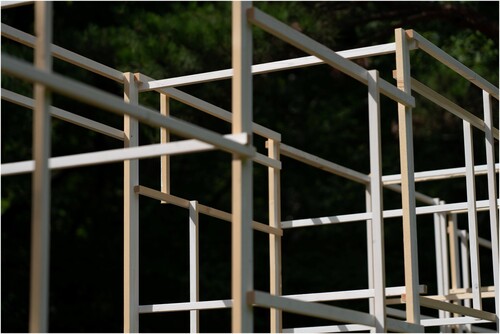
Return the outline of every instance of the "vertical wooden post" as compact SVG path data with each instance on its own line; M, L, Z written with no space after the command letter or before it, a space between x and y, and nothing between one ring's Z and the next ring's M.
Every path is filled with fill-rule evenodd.
M441 249L443 250L441 251L443 267L443 286L444 294L449 294L450 285L449 260L448 249L449 251L447 240L446 231L447 213L439 213L440 227ZM443 313L445 318L449 318L451 314L447 310ZM443 332L449 333L451 328L447 325L443 330ZM446 202L441 200L439 203L440 205L444 205Z
M125 160L124 163L124 332L138 332L139 328L139 315L138 311L139 301L139 226L138 222L139 218L139 195L134 192L133 187L139 184L139 164L138 160ZM137 120L125 115L124 120L125 147L133 147L139 145L139 126ZM138 88L134 74L129 72L124 74L124 85L125 83L124 96L125 102L132 104L138 104Z
M458 244L459 242L457 230L457 213L448 214L448 225L447 229L449 238L450 264L451 280L451 285L452 289L456 289L462 286L461 280L459 258L459 253ZM461 301L458 300L451 303L462 305ZM453 316L458 317L459 315L455 313Z
M275 168L269 167L268 172L269 210L269 225L276 228L281 228L281 213L280 170ZM273 295L282 295L281 266L281 236L273 234L269 234L270 264L270 293ZM278 309L270 308L270 333L282 333L282 311ZM280 142L270 139L266 142L268 150L268 156L273 159L280 160Z
M412 119L412 109L402 104L398 104L398 117L400 150L402 199L403 221L404 262L405 272L406 300L406 311L407 321L411 323L420 324L419 278L418 269L417 227L414 177ZM411 94L410 60L408 44L406 34L402 28L395 29L397 87L407 93Z
M488 192L490 221L490 225L492 248L492 255L494 278L494 287L500 287L499 252L499 219L497 207L497 191L496 182L495 163L494 138L492 130L493 128L493 118L490 94L483 90L483 103L485 130L486 159L487 163ZM497 324L497 329L500 330L500 312L499 308L500 288L495 289Z
M35 167L32 178L32 211L30 291L29 332L48 332L49 303L50 239L50 201L51 195L50 172L48 161L50 157L51 129L50 114L51 96L49 90L41 84L35 84L34 91L35 103L33 121L33 156ZM37 37L35 47L35 65L37 69L49 72L52 70L51 44L52 40L52 2L35 2L35 31Z
M434 213L434 219L435 245L436 268L438 293L440 295L446 295L449 291L448 257L448 251L446 233L446 214L440 213ZM448 318L450 313L439 309L439 318ZM441 326L441 333L449 332L449 327L444 325L445 326ZM434 202L437 205L442 204L440 205L446 204L435 197Z
M379 74L377 70L368 71L368 83L369 131L370 153L370 191L372 218L371 222L372 226L372 232L371 241L373 260L374 305L375 323L375 328L376 332L386 332L385 290L385 273L384 250L383 202L382 173L381 137L380 130L380 95L378 83L379 81Z
M448 216L448 228L450 251L451 277L451 283L452 289L456 289L462 286L461 280L459 258L458 242L457 227L457 214L452 214Z
M190 284L190 302L195 302L199 301L199 232L199 228L198 219L199 221L198 205L198 201L190 201L189 205L189 244ZM199 333L199 310L190 310L190 333Z
M450 278L449 269L449 257L448 252L449 248L448 246L446 234L446 230L447 214L445 213L440 213L439 217L440 221L440 229L442 254L443 272L443 283L444 293L447 294L449 293ZM440 205L444 205L446 202L441 200L439 203ZM448 313L450 312L445 312Z
M366 222L367 244L367 256L368 278L368 289L374 289L374 275L373 254L373 250L372 237L373 233L372 226L372 220L368 219ZM372 212L371 193L371 187L369 183L365 190L365 202L366 212ZM375 302L374 297L369 298L369 310L370 314L375 315ZM375 328L371 328L370 332L375 333L377 332Z
M500 288L496 289L495 290L496 301L497 319L497 331L499 331L500 333L500 314L499 316L500 308ZM500 228L499 226L497 233L497 239L499 244L497 246L498 258L500 262ZM500 202L500 177L498 177L498 185L497 189L498 193L498 199ZM499 219L499 225L500 223L500 206L498 206L497 216ZM500 158L500 142L499 144L499 160ZM498 127L500 130L500 118L499 116L499 122Z
M161 158L161 192L165 193L170 194L170 155L162 155ZM162 115L169 116L170 114L170 103L169 98L167 95L160 93L160 112ZM170 142L170 131L165 128L160 128L160 141L162 144ZM160 203L166 203L164 200Z
M443 259L442 250L443 252L442 244L442 240L440 224L441 222L440 217L440 213L433 213L434 227L435 251L436 267L437 289L437 295L444 295L444 272ZM444 318L445 311L439 310L438 314L440 318ZM434 197L434 203L439 206L439 199ZM445 330L445 326L441 326L441 331Z
M470 277L469 272L470 268L469 261L469 255L468 238L466 230L459 230L460 236L459 234L460 239L461 253L462 274L463 288L465 289L470 288ZM470 307L471 303L470 304L470 299L464 299L464 306Z
M232 295L233 302L232 313L232 332L253 332L253 307L248 302L247 293L253 290L253 232L251 224L253 217L253 167L251 159L233 155L232 166ZM232 134L245 133L249 134L249 145L252 145L252 75L251 71L252 59L252 32L251 27L247 20L246 11L252 6L251 2L236 1L232 2L232 66L234 73L232 81Z
M478 227L477 221L476 198L474 163L474 159L472 129L470 123L464 120L463 123L464 141L465 153L466 179L468 211L467 209L468 218L469 246L472 284L473 306L476 309L482 309L481 290L480 265L479 260Z
M470 288L470 278L469 271L470 267L469 262L469 258L468 239L466 230L459 230L460 236L461 256L462 270L462 274L463 288ZM472 325L468 324L462 326L466 332L472 332ZM464 306L471 307L471 299L464 299Z

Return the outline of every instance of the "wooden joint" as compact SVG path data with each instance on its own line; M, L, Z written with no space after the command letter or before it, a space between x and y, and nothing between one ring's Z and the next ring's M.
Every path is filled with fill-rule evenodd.
M135 72L134 75L134 81L139 84L142 83L141 77L142 77L140 72Z
M253 139L253 133L251 132L247 132L243 134L245 134L245 141L246 145L247 145L251 146L253 142L252 137Z
M412 29L407 30L405 31L407 38L413 39L414 37L414 30Z
M255 291L252 290L252 291L247 292L247 304L250 305L255 305Z
M398 305L403 303L401 299L402 298L387 298L385 301L385 305Z
M255 9L256 8L252 7L248 9L247 9L246 13L247 19L251 23L255 16Z
M417 40L412 38L408 40L408 46L409 50L414 50L419 48L419 45Z

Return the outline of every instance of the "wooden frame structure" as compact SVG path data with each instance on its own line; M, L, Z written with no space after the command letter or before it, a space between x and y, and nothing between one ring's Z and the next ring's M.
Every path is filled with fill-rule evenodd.
M332 332L369 330L379 332L423 332L425 327L440 326L443 331L454 329L487 331L474 325L493 321L499 331L499 199L497 181L499 165L495 160L495 142L500 136L493 123L492 106L499 98L499 89L414 31L395 29L395 43L338 52L331 50L256 8L249 2L233 2L232 69L158 80L139 73L123 73L55 45L51 43L51 3L35 2L36 37L2 24L2 36L35 48L35 66L2 53L2 73L35 83L34 100L2 88L2 99L34 110L34 160L1 164L1 177L23 173L33 173L32 251L30 301L30 332L48 331L48 290L50 187L49 170L121 161L124 165L124 332L138 332L140 313L190 311L190 332L199 332L199 312L206 309L231 308L233 332L253 332L254 307L270 308L270 332ZM366 175L282 143L280 133L252 122L252 75L319 64L327 64L367 86L370 148L370 174ZM283 296L281 286L281 242L285 229L353 222L366 222L367 233L369 285L367 289L303 294ZM189 210L189 229L190 297L188 302L145 305L139 304L139 238L139 196L145 196ZM366 186L366 212L281 221L280 175L284 156ZM412 109L416 107L414 92L463 120L465 167L415 172L413 160ZM170 190L170 155L220 149L232 155L232 213L226 212L173 195ZM199 301L199 260L198 247L200 214L211 216L232 223L232 299ZM484 118L479 118L410 76L410 50L426 53L483 90ZM50 156L50 116L78 125L124 142L124 148L120 149L57 157ZM381 167L382 151L380 128L380 93L398 105L401 174L383 176ZM419 282L416 218L422 214L434 214L438 295L425 296L426 287ZM405 279L404 286L387 288L385 280L384 218L403 217ZM305 52L311 56L252 66L252 24ZM124 100L105 92L51 72L51 57L56 57L124 85ZM117 129L51 106L50 97L51 90L124 117L124 129ZM232 113L174 88L179 86L232 78ZM170 116L169 99L175 99L232 124L232 134L222 135ZM448 203L415 191L415 183L464 177L467 185L467 202ZM253 285L253 230L269 234L270 292L255 291ZM252 210L253 187L252 168L254 163L268 167L269 224L254 221ZM367 70L349 59L395 54L395 86L379 77L378 70ZM162 182L158 191L141 185L138 160L147 157L161 158ZM331 326L300 328L284 328L281 312L291 312L335 321ZM479 246L491 249L493 262L494 286L481 287L479 260ZM484 132L487 164L475 166L472 140L472 126ZM139 122L161 129L161 143L141 146L138 141ZM370 302L369 313L327 305L320 302L367 298ZM383 210L383 187L401 193L403 209ZM146 91L158 91L161 103L159 112L139 105L139 94ZM477 211L489 211L491 240L482 239L477 232ZM488 200L476 200L474 176L485 174L488 179ZM255 134L267 139L267 155L256 152L252 138ZM482 298L494 298L496 310L493 314L482 309ZM467 213L468 229L457 229L457 215ZM439 309L439 318L425 316L422 308ZM406 304L406 312L393 308L390 304ZM170 142L170 133L187 139Z

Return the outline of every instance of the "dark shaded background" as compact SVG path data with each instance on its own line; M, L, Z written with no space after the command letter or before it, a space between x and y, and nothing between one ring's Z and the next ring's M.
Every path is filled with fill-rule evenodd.
M50 332L120 332L123 324L123 212L123 164L118 163L52 172ZM119 70L143 73L158 79L231 67L231 3L225 2L69 2L54 2L54 43ZM415 30L491 82L498 85L498 2L257 2L253 4L336 51L391 42L396 27ZM284 143L365 173L369 173L367 98L367 88L326 65L262 75L254 77L254 121L282 133ZM367 288L365 223L355 223L286 230L283 239L283 294ZM140 304L188 301L188 211L146 198L140 198ZM2 178L1 326L4 332L28 332L31 184L30 174ZM283 157L282 186L282 220L361 212L365 211L364 187ZM417 96L417 107L414 111L415 171L464 166L461 120ZM172 157L172 194L230 212L230 156L220 151ZM230 224L202 215L200 238L200 300L230 299ZM482 92L422 52L412 52L412 75L478 116L482 118ZM31 159L31 111L2 101L2 163ZM53 118L52 155L56 156L122 147L120 142ZM382 97L383 174L399 173L399 159L396 104ZM387 286L404 285L401 219L387 219L385 229ZM420 281L436 293L432 215L418 217ZM255 27L254 32L254 64L305 55ZM140 315L140 330L146 332L188 332L188 312ZM229 80L180 88L225 109L230 110L231 85ZM54 58L54 71L122 96L124 87ZM464 179L417 184L417 190L449 202L466 200ZM54 105L121 129L123 119L55 94ZM230 133L230 125L174 101L171 115L222 133ZM268 238L255 231L255 289L268 290ZM267 223L267 169L255 164L254 201L255 220ZM33 35L33 5L1 11L2 22ZM230 310L201 311L201 331L230 332ZM355 61L368 69L379 69L381 77L393 83L394 54ZM159 158L140 161L141 184L156 189L160 187ZM32 50L2 37L2 51L32 61ZM16 79L2 75L2 87L31 96L33 87ZM327 321L285 314L284 327L322 325ZM481 250L482 284L492 285L491 253ZM159 143L159 130L141 125L140 144ZM256 309L255 331L268 331L269 311ZM484 139L475 131L476 163L485 163ZM385 209L400 208L400 195L384 191ZM141 104L159 109L158 93L141 93ZM489 238L488 214L479 213L479 234ZM486 177L477 177L477 198L486 199ZM367 311L367 301L333 303ZM257 149L265 154L264 140L255 138ZM492 300L484 300L485 310L493 310ZM467 227L466 217L460 217L459 228ZM495 121L498 125L498 108L495 104Z

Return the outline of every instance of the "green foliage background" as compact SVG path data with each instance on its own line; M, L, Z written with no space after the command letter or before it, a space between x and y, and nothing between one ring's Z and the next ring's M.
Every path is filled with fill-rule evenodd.
M52 172L50 332L118 332L122 330L123 233L122 164L118 163ZM73 2L54 2L54 43L124 72L140 72L157 79L231 68L231 3L225 2ZM498 2L257 2L253 5L336 51L391 42L396 27L415 30L491 82L498 86ZM326 65L254 76L254 121L282 133L284 143L368 174L367 88ZM365 223L285 230L283 241L283 294L367 288ZM141 197L140 218L140 304L188 301L188 211ZM30 243L31 175L2 177L2 207L1 300L2 332L27 332ZM282 220L365 211L364 187L283 157L282 186ZM417 171L463 166L462 121L416 95L418 107L414 109L415 162ZM230 156L220 151L172 158L172 193L230 212ZM200 238L200 300L230 298L230 225L202 216ZM412 52L412 76L482 118L482 92L422 52ZM31 159L31 112L2 100L2 163ZM122 147L120 142L53 118L52 155L56 156ZM402 232L399 219L388 219L385 228L387 286L403 285ZM399 161L396 105L383 97L383 174L399 173ZM418 217L420 282L429 286L429 293L436 293L432 216ZM254 27L254 64L302 56L306 54ZM140 315L141 332L188 332L188 312ZM227 81L187 86L180 89L230 111L231 84ZM53 70L121 96L123 86L56 59ZM53 105L121 129L122 118L54 94ZM443 181L418 185L416 189L449 202L465 200L465 182ZM172 100L172 115L222 133L230 133L229 125ZM268 291L268 240L261 232L255 232L255 288ZM267 169L255 165L254 202L255 220L267 223ZM33 35L33 5L2 10L2 22ZM230 332L230 310L201 311L201 331ZM367 69L378 69L383 78L393 83L394 55L355 60ZM159 190L159 158L140 161L141 184ZM2 51L32 62L32 50L2 37ZM1 87L31 96L33 86L3 75ZM322 325L328 322L284 314L284 327ZM492 285L491 256L487 251L481 253L483 285ZM159 130L141 125L140 144L159 143ZM268 331L268 311L256 310L256 331ZM159 109L158 93L141 93L141 104ZM400 195L385 191L385 209L400 208ZM476 161L484 164L484 139L475 131ZM488 214L479 214L480 236L489 236ZM478 177L478 199L487 198L486 177ZM366 301L334 304L367 311ZM265 153L264 140L254 138L258 151ZM498 108L495 104L495 124L498 124ZM486 310L494 306L485 300ZM460 228L467 227L461 216Z

